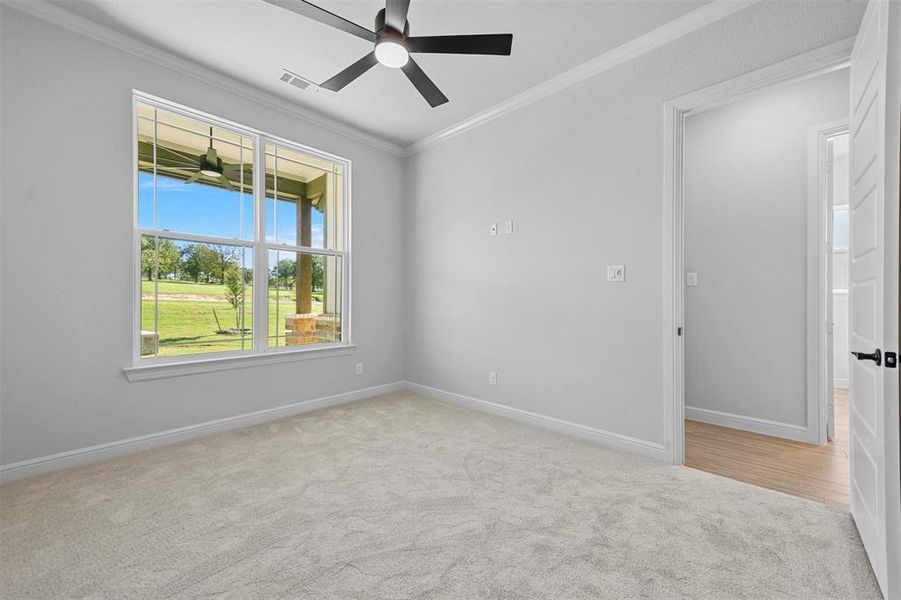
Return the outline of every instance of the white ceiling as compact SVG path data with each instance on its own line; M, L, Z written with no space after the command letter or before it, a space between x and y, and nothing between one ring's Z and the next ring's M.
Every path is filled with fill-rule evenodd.
M539 1L535 0L412 0L409 13L410 35L432 35L470 33L514 33L513 51L510 57L415 54L415 59L451 101L435 109L430 108L401 72L378 65L340 92L300 90L279 80L283 67L318 83L324 81L370 51L370 43L259 0L51 0L56 4L87 18L273 94L403 146L448 127L697 8L710 0ZM371 29L376 12L385 5L378 0L314 0L320 6Z

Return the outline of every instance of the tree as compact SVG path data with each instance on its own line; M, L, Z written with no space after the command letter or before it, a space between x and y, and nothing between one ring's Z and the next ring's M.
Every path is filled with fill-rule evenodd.
M203 272L200 256L198 254L198 245L194 244L190 244L182 249L181 253L182 269L197 284Z
M294 284L296 273L296 261L288 259L284 259L279 261L276 266L271 269L271 276L274 280L275 285L278 287L288 288Z
M312 265L312 282L311 287L315 290L322 290L324 283L324 270L325 256L319 255L313 256Z
M167 239L159 239L158 256L159 266L158 271L161 278L171 275L175 275L179 272L181 265L181 258L179 249L175 243Z
M229 263L237 260L238 254L236 248L229 246L222 246L218 245L208 247L212 253L210 256L210 276L218 282L224 282L226 269Z
M153 238L143 237L141 239L141 272L146 274L148 281L152 281L155 268L155 246Z
M196 271L199 277L205 278L207 284L212 283L214 279L221 283L224 270L223 257L221 253L210 246L206 244L197 244L193 246L191 257L193 263L193 267Z
M225 295L227 300L234 310L235 316L236 329L241 330L240 316L244 301L244 277L241 269L236 260L229 260L225 265L223 273L223 281L225 288Z
M163 238L158 239L147 237L142 237L141 244L141 272L146 274L148 281L152 281L154 272L157 272L159 278L163 278L177 273L181 266L181 253L173 241Z

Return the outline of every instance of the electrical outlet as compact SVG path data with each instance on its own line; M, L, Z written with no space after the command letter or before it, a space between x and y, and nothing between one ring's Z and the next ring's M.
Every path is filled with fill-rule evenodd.
M489 385L496 386L497 384L497 373L494 371L490 371L488 375L488 381Z
M364 364L361 362L357 362L359 363L356 363L355 371L356 375L362 375L364 371Z
M513 221L511 220L506 220L504 224L504 228L505 234L511 234L513 231Z
M494 222L490 224L489 231L490 235L494 236L497 235L497 224L498 223Z
M686 285L689 287L695 287L698 285L698 281L697 272L686 272Z
M607 267L607 282L623 282L625 278L624 275L624 265L611 265Z

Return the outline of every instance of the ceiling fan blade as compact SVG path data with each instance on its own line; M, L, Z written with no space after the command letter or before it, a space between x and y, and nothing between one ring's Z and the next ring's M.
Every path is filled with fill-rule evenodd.
M186 185L188 183L192 183L198 181L202 175L203 174L199 171L193 175L185 181Z
M405 66L401 67L401 69L414 86L433 108L448 102L448 99L424 72L414 60L410 58Z
M173 162L157 160L157 168L163 170L197 170L200 166L197 164L175 163ZM152 161L147 161L152 163Z
M157 160L165 160L180 161L182 159L194 164L196 168L200 163L201 158L196 155L191 155L184 152L175 150L158 144L156 148L156 153L155 155ZM149 150L147 154L152 157L154 156L152 146L149 146Z
M407 42L411 52L427 53L458 54L505 55L511 55L513 34L475 34L473 35L459 35L437 36L408 37Z
M359 37L366 40L374 43L376 40L376 33L369 30L304 0L264 0L265 2L288 10Z
M377 62L374 52L371 52L339 73L320 85L320 87L333 91L338 91L340 90L373 67Z
M220 175L217 180L221 183L227 188L232 191L235 191L235 188L231 183L224 175Z
M385 24L390 27L400 32L404 32L409 8L410 0L386 0Z
M240 182L242 175L242 170L245 180L245 184L250 185L252 177L252 166L246 163L242 165L230 163L223 163L222 167L223 169L223 175L237 182Z
M195 161L190 163L185 161L170 159L163 156L157 155L156 160L157 167L161 169L192 169L196 170L199 166L199 163ZM154 156L151 154L145 154L141 153L138 157L141 162L152 164L154 163Z

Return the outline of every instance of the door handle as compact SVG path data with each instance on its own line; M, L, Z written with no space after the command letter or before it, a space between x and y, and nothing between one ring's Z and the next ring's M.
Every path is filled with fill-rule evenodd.
M876 366L881 366L882 362L882 355L881 350L877 348L874 353L853 352L852 350L851 354L855 356L859 360L873 360L876 364Z

